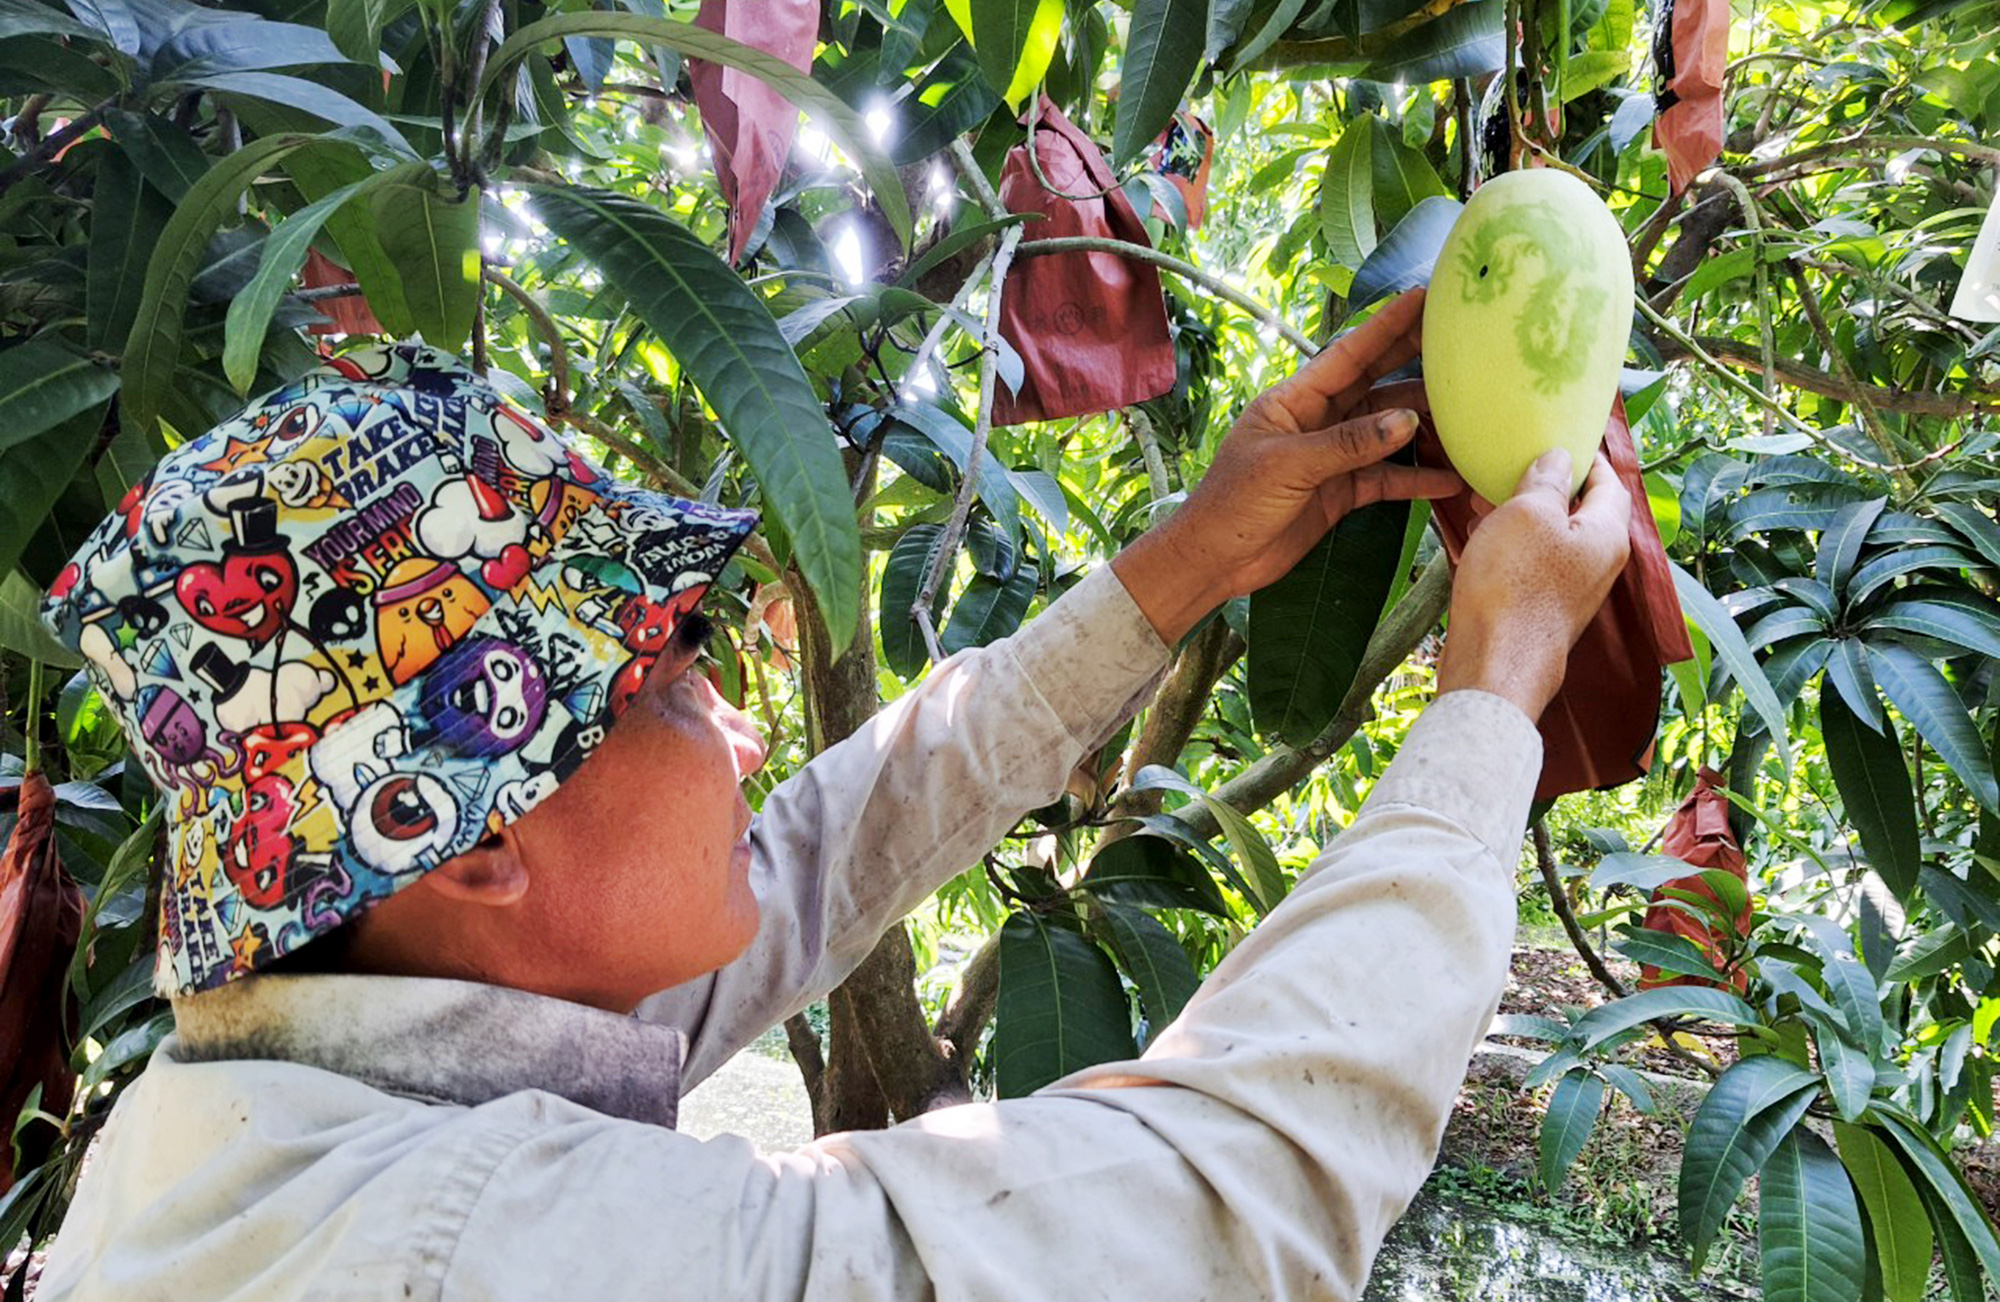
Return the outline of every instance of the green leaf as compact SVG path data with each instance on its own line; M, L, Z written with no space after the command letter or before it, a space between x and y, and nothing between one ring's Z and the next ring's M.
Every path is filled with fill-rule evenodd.
M1503 37L1504 0L1475 0L1452 7L1440 16L1395 39L1368 67L1364 75L1374 82L1424 83L1450 78L1473 77L1500 69L1506 59Z
M80 1075L77 1088L81 1091L91 1090L118 1070L132 1063L147 1059L173 1028L173 1013L168 1009L157 1014L144 1023L129 1028L111 1041Z
M1717 977L1716 961L1683 935L1638 929L1624 933L1612 947L1635 962L1654 967L1669 974L1693 976L1712 980Z
M571 37L601 37L668 46L685 57L698 58L743 71L762 80L794 104L811 113L858 166L883 214L908 252L913 224L904 190L893 165L870 143L871 136L858 114L835 93L777 57L688 23L641 15L583 12L554 16L523 26L492 52L476 94L482 100L521 58L545 43Z
M1845 1035L1824 1018L1809 1014L1808 1020L1814 1027L1816 1045L1819 1051L1822 1074L1836 1111L1843 1120L1855 1120L1865 1112L1871 1100L1876 1076L1876 1064L1869 1054L1851 1044Z
M104 33L77 23L50 6L33 0L0 0L0 40L29 35L47 35L79 38L94 41L102 39Z
M1422 152L1404 143L1400 134L1383 118L1369 115L1367 119L1375 136L1370 149L1375 214L1382 227L1393 231L1418 204L1429 198L1448 197L1448 190Z
M1590 92L1602 88L1626 73L1630 65L1630 53L1623 50L1611 51L1586 51L1570 59L1561 88L1561 102L1567 104Z
M993 1052L997 1093L1003 1098L1025 1096L1079 1069L1136 1056L1129 1004L1112 960L1089 939L1045 922L1031 913L1016 912L1001 929Z
M0 581L0 647L24 657L63 669L78 669L84 665L84 658L55 638L38 614L42 594L28 578L18 570L11 570Z
M1816 577L1836 593L1844 591L1864 540L1887 504L1887 497L1880 497L1842 507L1821 537L1815 564Z
M1247 695L1258 731L1300 747L1307 744L1331 722L1354 682L1363 655L1395 579L1409 510L1406 502L1379 502L1348 514L1284 576L1249 597Z
M1929 1201L1934 1200L1941 1213L1933 1218L1938 1228L1941 1247L1949 1236L1944 1227L1947 1221L1968 1246L1989 1279L2000 1279L2000 1239L1965 1181L1935 1139L1903 1109L1887 1104L1877 1104L1873 1111L1885 1135L1917 1175ZM1946 1255L1949 1274L1951 1252L1947 1248Z
M248 285L232 299L227 312L223 361L225 373L240 394L246 394L255 382L263 346L273 313L306 260L312 242L329 220L346 202L386 185L399 185L417 176L429 180L429 164L416 163L380 172L339 188L281 220L260 248L258 269Z
M1160 922L1141 910L1113 903L1102 903L1102 914L1111 950L1137 989L1148 1024L1149 1043L1175 1018L1199 986L1201 979L1180 943Z
M1880 1005L1880 995L1874 976L1856 956L1848 934L1833 920L1813 914L1785 915L1784 921L1804 927L1810 944L1822 957L1821 977L1845 1023L1851 1040L1872 1056L1880 1047L1884 1028Z
M124 350L120 419L122 431L149 439L154 433L160 407L178 367L188 292L209 239L225 215L233 215L238 195L260 172L280 159L308 145L326 146L326 138L289 133L261 138L224 157L193 183L161 233L147 268L144 293Z
M949 458L962 475L972 453L972 432L955 417L940 408L920 403L903 403L889 409L888 416L921 434ZM977 484L977 495L1011 543L1018 543L1020 535L1019 495L1006 468L998 462L996 450L990 443L980 457Z
M1892 703L1948 765L1983 807L2000 811L2000 790L1982 738L1956 691L1930 662L1906 647L1871 643L1867 651L1877 680Z
M1884 732L1886 720L1873 674L1868 665L1865 648L1859 640L1851 637L1836 638L1826 665L1828 679L1851 713L1872 731L1879 734Z
M1434 197L1420 200L1359 265L1350 288L1350 305L1357 311L1378 300L1428 282L1445 239L1464 205L1451 197Z
M1761 1167L1759 1233L1763 1296L1769 1302L1852 1302L1860 1297L1866 1257L1859 1207L1843 1165L1817 1134L1801 1124L1787 1133Z
M1922 1302L1931 1265L1934 1234L1922 1199L1904 1167L1886 1142L1868 1128L1836 1121L1833 1126L1840 1159L1866 1207L1887 1302Z
M382 29L387 22L412 6L415 0L328 0L325 23L326 32L337 48L356 62L374 63L379 56Z
M469 339L481 290L480 206L476 190L454 200L440 191L436 175L423 165L422 179L412 183L397 181L374 188L369 200L374 225L383 250L397 270L416 329L430 344L456 354Z
M184 79L187 85L273 102L303 112L338 127L347 128L374 136L388 153L404 160L414 157L415 151L391 122L355 100L308 79L280 74L254 71L207 74Z
M1539 1134L1540 1173L1544 1186L1552 1192L1560 1187L1567 1171L1588 1140L1600 1114L1605 1085L1601 1079L1585 1070L1575 1070L1564 1075L1557 1083L1551 1095Z
M1358 267L1376 246L1372 149L1374 132L1367 119L1351 122L1328 154L1319 189L1317 208L1322 234L1336 263Z
M1577 1020L1572 1030L1579 1048L1587 1050L1624 1031L1648 1021L1675 1016L1694 1016L1743 1027L1761 1025L1760 1020L1748 1004L1734 995L1717 989L1697 987L1667 987L1645 991L1594 1008Z
M1706 588L1679 566L1670 562L1675 586L1685 614L1696 623L1737 682L1753 710L1769 732L1787 776L1791 773L1792 757L1784 710L1734 620Z
M1914 790L1893 723L1885 720L1888 735L1873 730L1848 707L1838 691L1820 691L1820 725L1829 766L1847 814L1858 831L1869 861L1899 899L1907 904L1915 888L1921 855Z
M886 664L902 679L913 679L928 663L928 651L911 610L943 535L943 526L921 522L910 527L894 544L885 562L881 587L878 626ZM953 572L947 567L939 596L940 605L948 601Z
M1655 1112L1656 1106L1651 1089L1640 1075L1631 1069L1615 1063L1602 1063L1597 1068L1600 1075L1628 1098L1635 1110L1649 1116Z
M148 182L176 204L184 198L188 190L210 166L211 160L188 133L156 114L142 114L114 109L106 114L107 128L122 150L138 167Z
M623 196L577 187L531 186L537 213L550 230L588 257L675 357L720 417L720 424L758 479L766 506L793 543L795 560L818 599L833 647L845 649L855 634L862 588L862 558L850 487L824 409L764 303L726 264L683 227L657 210Z
M1900 546L1875 556L1855 569L1849 580L1846 594L1850 605L1860 605L1898 577L1927 570L1943 571L1942 575L1956 575L1974 567L1977 563L1966 552L1955 546L1930 544L1918 546Z
M1892 982L1906 982L1937 974L1971 956L1974 950L1969 936L1954 925L1946 924L1920 934L1890 962L1885 978Z
M1046 73L1060 40L1064 14L1063 0L982 0L969 8L970 30L966 31L989 83L1016 109L1037 89Z
M1678 1190L1681 1235L1690 1247L1694 1269L1698 1272L1714 1237L1751 1174L1759 1168L1798 1121L1817 1092L1818 1080L1813 1074L1769 1054L1743 1059L1720 1076L1703 1100L1688 1131Z
M891 160L900 167L919 162L948 147L952 140L987 120L1001 101L979 70L976 58L970 49L959 44L925 75L904 102L903 132L891 148Z
M7 452L87 410L97 407L119 389L119 372L65 347L48 336L13 346L0 353L0 455Z
M1121 168L1133 160L1165 129L1201 63L1208 24L1209 0L1135 0L1128 29L1127 43L1120 69L1121 87L1114 130L1113 165Z
M1096 853L1079 884L1101 901L1152 907L1192 908L1218 917L1229 917L1229 911L1211 875L1172 838L1147 832L1137 832L1111 842Z
M116 348L125 342L138 309L148 262L160 232L172 214L174 205L144 179L139 165L124 151L108 154L99 165L92 197L89 257L86 278L86 343L93 349Z
M1020 626L1039 583L1038 567L1031 561L1023 560L1017 566L1012 576L1003 581L981 574L972 579L952 609L951 616L939 637L940 645L947 655L973 647L983 646L1015 632Z
M1226 802L1216 798L1172 769L1157 765L1148 765L1140 770L1131 785L1134 790L1161 789L1178 791L1196 798L1216 821L1244 866L1251 889L1245 893L1260 915L1268 913L1285 894L1286 888L1281 868L1268 844L1247 817Z
M1973 546L1989 564L2000 568L2000 525L1974 504L1962 502L1939 502L1935 506L1936 513Z
M1974 654L2000 660L2000 614L1989 611L1977 614L1963 606L1916 599L1895 601L1866 620L1863 627L1903 631L1950 643Z
M22 552L46 516L84 465L104 421L104 400L29 438L12 440L0 454L0 572L12 571ZM11 357L22 348L0 355L0 371ZM93 367L99 374L86 378L95 385L107 371ZM109 388L116 388L116 378L113 374Z

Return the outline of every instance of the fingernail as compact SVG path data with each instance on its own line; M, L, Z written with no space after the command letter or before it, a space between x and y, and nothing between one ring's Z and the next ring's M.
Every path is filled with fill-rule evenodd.
M1416 428L1417 420L1416 413L1409 409L1395 409L1383 413L1378 417L1377 424L1378 431L1386 438L1402 438Z
M1573 461L1570 453L1564 448L1558 447L1551 449L1540 458L1540 464L1551 472L1566 477L1573 475Z

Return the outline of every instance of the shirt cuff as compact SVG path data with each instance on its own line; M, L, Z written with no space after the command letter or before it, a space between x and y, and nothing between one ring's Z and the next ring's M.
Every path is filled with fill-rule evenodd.
M1422 807L1453 818L1488 847L1503 864L1513 864L1518 856L1542 762L1542 741L1534 723L1516 705L1496 695L1476 690L1456 690L1440 696L1417 719L1391 765L1369 795L1367 805L1396 804Z
M1167 667L1171 654L1109 564L1094 569L1006 643L1025 675L1062 720L1078 745L1087 750L1101 745L1149 696Z

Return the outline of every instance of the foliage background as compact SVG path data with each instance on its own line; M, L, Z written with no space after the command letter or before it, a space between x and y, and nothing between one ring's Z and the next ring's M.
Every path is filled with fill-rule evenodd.
M387 330L472 350L499 383L634 478L766 510L767 532L717 586L736 640L720 671L774 741L761 792L918 680L934 656L1004 635L1179 500L1246 399L1427 267L1476 176L1536 161L1592 177L1628 233L1644 301L1634 319L1625 397L1700 654L1666 682L1655 767L1643 781L1544 810L1524 866L1523 914L1673 971L1713 972L1706 956L1636 925L1650 889L1688 870L1647 852L1703 763L1724 771L1750 856L1751 926L1730 952L1747 994L1678 986L1614 1001L1582 1017L1505 1028L1548 1044L1544 1178L1559 1183L1612 1089L1642 1099L1633 1054L1666 1043L1716 1083L1688 1133L1680 1228L1697 1261L1751 1174L1761 1171L1764 1286L1771 1297L1979 1295L2000 1250L1951 1153L1992 1130L2000 846L1996 455L2000 333L1945 313L2000 162L2000 18L1990 3L1741 1L1733 24L1722 165L1676 196L1649 141L1661 7L1630 0L826 0L811 80L689 25L689 4L512 0L0 0L0 82L12 159L0 167L0 615L5 774L36 756L61 783L61 849L93 907L71 979L81 1003L80 1098L66 1116L22 1115L62 1140L0 1203L0 1243L54 1231L89 1137L169 1025L148 987L155 802L75 662L33 625L33 602L81 537L167 447L312 364L317 304L359 291ZM1141 1044L1353 813L1425 698L1449 578L1421 515L1345 529L1307 564L1319 580L1234 606L1189 637L1157 705L999 847L884 943L815 1021L787 1027L823 1129L882 1124L973 1093L1014 1094ZM992 397L1019 362L993 333L994 281L1034 249L991 192L1032 87L1105 144L1165 269L1180 378L1170 395L1109 415L993 430ZM809 117L741 267L722 261L726 212L687 87L695 55L769 76ZM1209 219L1195 231L1145 148L1184 102L1216 128ZM294 277L313 249L351 270L355 284L301 291ZM1325 633L1288 650L1257 629L1301 622ZM930 635L908 613L928 587Z

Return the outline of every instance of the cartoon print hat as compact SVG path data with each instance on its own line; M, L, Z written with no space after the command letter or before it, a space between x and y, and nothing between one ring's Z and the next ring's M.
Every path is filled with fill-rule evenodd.
M591 754L671 636L757 520L755 513L707 506L618 483L447 355L419 345L353 351L254 403L244 413L170 452L99 527L52 585L43 618L88 660L88 671L165 800L171 857L163 890L158 985L187 994L249 973L368 908L535 806Z

